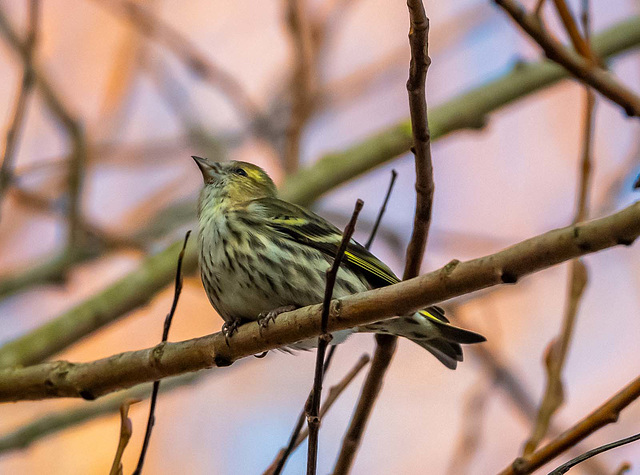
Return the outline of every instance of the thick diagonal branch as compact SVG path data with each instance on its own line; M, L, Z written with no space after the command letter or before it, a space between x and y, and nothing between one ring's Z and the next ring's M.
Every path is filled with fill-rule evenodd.
M11 401L60 397L80 397L92 399L116 390L174 375L216 366L226 366L241 358L318 336L322 333L320 323L321 305L314 305L280 315L276 323L261 331L257 322L244 324L227 344L224 335L220 333L178 343L165 343L152 348L124 353L89 363L75 364L64 362L46 363L23 368L9 368L0 370L0 401ZM640 234L640 201L612 215L585 223L554 230L527 240L494 254L464 262L455 260L438 270L394 285L353 295L334 301L335 313L330 315L327 330L332 332L370 323L399 314L406 314L431 305L478 290L505 283L513 284L526 275L578 257L618 245L630 245Z

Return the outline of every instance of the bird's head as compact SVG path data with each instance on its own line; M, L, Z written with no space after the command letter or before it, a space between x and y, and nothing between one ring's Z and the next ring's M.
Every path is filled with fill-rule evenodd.
M239 203L263 197L272 197L276 195L276 187L272 180L263 169L250 163L240 161L218 162L213 162L204 158L192 156L201 171L204 181L206 195L227 199L231 203Z

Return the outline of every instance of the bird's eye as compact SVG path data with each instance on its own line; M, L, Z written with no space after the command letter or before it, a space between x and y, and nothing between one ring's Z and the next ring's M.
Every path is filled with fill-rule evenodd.
M242 168L237 168L233 170L233 173L237 174L237 175L245 177L247 176L247 172Z

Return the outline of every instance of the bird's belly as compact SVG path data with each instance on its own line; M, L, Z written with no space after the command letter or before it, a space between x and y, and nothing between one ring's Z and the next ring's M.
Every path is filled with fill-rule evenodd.
M226 253L223 247L211 243L202 247L200 256L202 280L210 300L212 304L225 321L240 319L244 321L258 320L260 314L285 306L301 307L322 302L324 293L325 272L329 264L327 257L319 251L311 250L307 247L284 249L280 245L269 246L260 253L243 252L243 246L228 247ZM341 269L334 290L334 299L369 288L361 277L346 269Z

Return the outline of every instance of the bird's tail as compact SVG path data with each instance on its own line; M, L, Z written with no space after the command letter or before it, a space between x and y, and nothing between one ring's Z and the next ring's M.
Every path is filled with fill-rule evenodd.
M389 334L406 338L421 346L431 353L448 368L456 369L457 363L463 361L463 355L461 344L471 344L486 341L485 337L477 333L451 325L440 307L433 306L409 316L394 318L359 327L357 331Z

